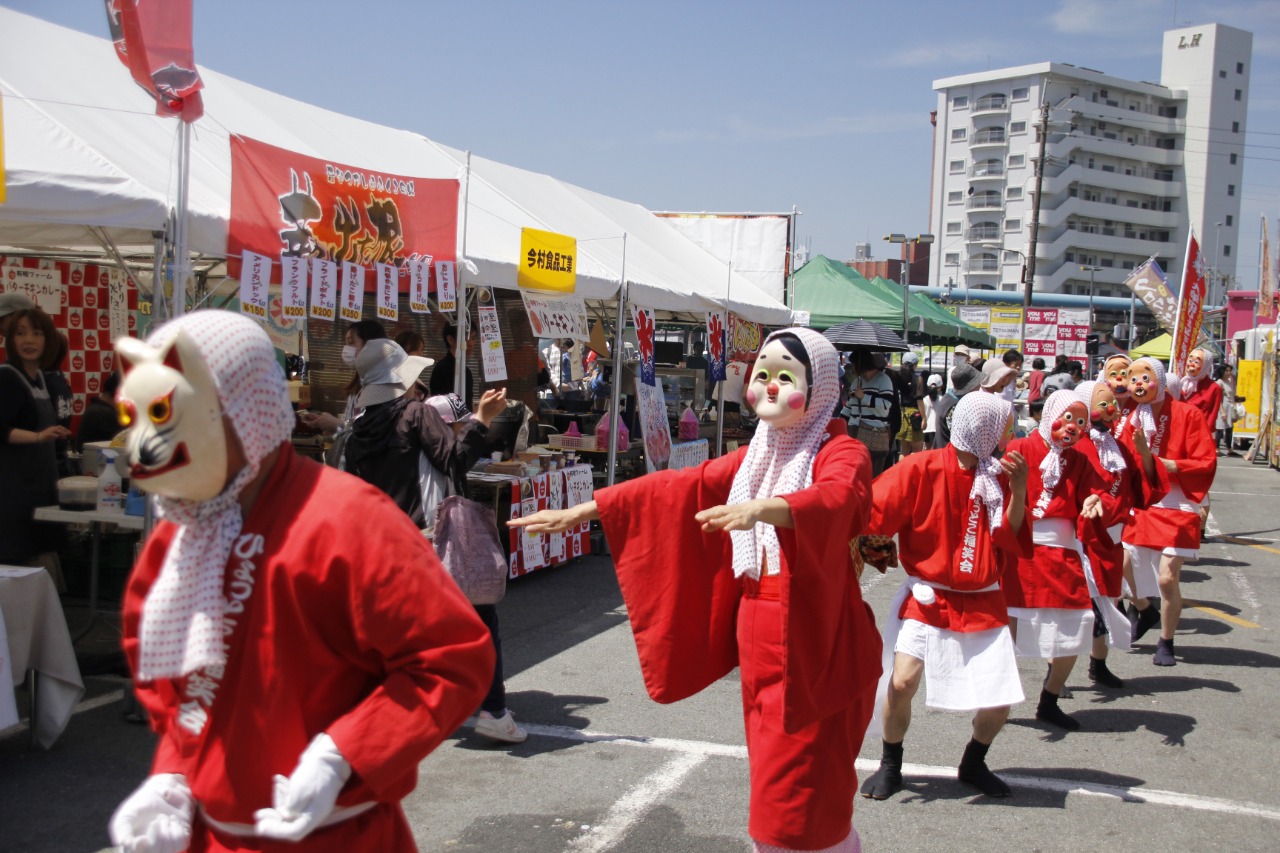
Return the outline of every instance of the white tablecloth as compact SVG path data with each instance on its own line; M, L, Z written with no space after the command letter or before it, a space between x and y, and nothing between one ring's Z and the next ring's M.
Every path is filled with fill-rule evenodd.
M46 750L54 743L65 728L84 690L66 622L52 579L44 569L0 566L0 605L8 647L7 659L11 670L11 684L0 684L0 689L12 697L12 687L22 683L28 668L35 669L39 674L37 693L37 718L34 722L37 740Z

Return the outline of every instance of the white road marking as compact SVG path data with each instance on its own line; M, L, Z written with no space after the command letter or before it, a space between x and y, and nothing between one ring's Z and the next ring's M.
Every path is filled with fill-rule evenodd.
M1211 497L1216 497L1223 498L1240 496L1280 498L1280 494L1274 493L1247 493L1232 491L1210 491Z
M1223 534L1216 521L1212 512L1208 512L1206 517L1205 532L1208 537L1217 537Z
M1280 810L1255 803L1208 797L1165 790L1084 782L1068 779L999 773L1011 787L1048 791L1070 795L1103 797L1131 803L1142 803L1261 818L1280 822ZM525 724L525 728L532 734L590 743L605 743L677 752L697 760L679 775L684 775L708 757L746 758L746 746L741 746L675 739L610 734L557 726ZM903 764L903 773L908 776L955 779L955 767ZM679 766L672 762L624 795L619 804L644 791L651 780L675 774ZM860 772L872 772L878 768L878 761L858 758L856 765ZM605 847L588 847L573 850L604 851Z
M568 844L566 849L575 853L602 853L612 848L625 837L629 829L640 820L661 800L680 786L691 771L706 760L706 755L696 752L677 752L675 756L626 792L609 810L602 821Z
M1260 603L1250 585L1245 575L1239 571L1233 571L1228 574L1245 603L1251 607L1255 614L1260 610Z

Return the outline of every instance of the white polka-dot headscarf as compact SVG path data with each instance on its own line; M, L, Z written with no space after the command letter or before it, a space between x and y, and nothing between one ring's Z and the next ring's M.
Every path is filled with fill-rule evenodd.
M1184 400L1195 393L1197 385L1205 378L1211 376L1214 363L1213 355L1208 351L1202 348L1195 348L1191 353L1200 353L1202 357L1202 364L1200 370L1195 373L1176 377L1174 382L1170 383L1170 392L1175 398Z
M1086 381L1081 383L1074 389L1079 401L1083 402L1090 413L1090 437L1098 453L1103 469L1111 473L1116 473L1125 469L1127 465L1111 430L1100 430L1092 423L1093 397L1098 387L1109 387L1105 381Z
M224 414L229 417L239 439L247 464L218 496L203 502L157 497L161 517L180 527L163 559L161 570L143 605L139 634L139 679L178 678L207 666L226 663L223 626L224 601L224 569L244 524L238 499L243 488L257 477L262 459L290 437L295 421L283 375L268 335L255 321L228 311L200 310L163 325L148 338L148 344L161 348L183 329L195 343L213 375Z
M1000 526L1003 516L1003 492L998 478L1002 470L1001 461L993 456L1007 429L1013 411L1010 402L994 394L972 393L964 395L955 406L950 442L954 448L977 456L976 476L969 497L982 501L987 511L990 529L994 531Z
M813 481L813 463L823 443L840 394L837 352L831 342L813 329L794 327L773 332L765 341L765 346L782 335L792 335L800 340L810 360L809 400L802 420L783 429L777 429L767 422L760 421L742 464L734 478L727 502L731 504L793 493L807 488ZM780 547L774 526L758 522L752 530L730 532L733 546L733 567L735 576L748 575L758 580L762 554L767 556L770 575L777 573L780 565Z
M1156 433L1156 426L1152 409L1152 405L1162 402L1166 398L1167 390L1166 370L1163 362L1153 357L1145 356L1132 362L1130 369L1130 376L1137 370L1149 370L1155 378L1157 386L1157 392L1155 397L1151 402L1142 404L1136 407L1132 413L1131 420L1135 427L1143 429L1147 441L1151 443Z
M1055 442L1052 437L1052 424L1062 416L1071 404L1078 401L1074 390L1057 390L1045 400L1038 431L1048 446L1048 452L1040 467L1042 483L1045 489L1053 489L1060 480L1062 471L1062 455L1065 447Z

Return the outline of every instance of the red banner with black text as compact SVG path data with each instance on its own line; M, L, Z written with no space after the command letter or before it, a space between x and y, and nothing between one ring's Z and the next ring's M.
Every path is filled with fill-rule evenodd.
M1169 371L1176 375L1183 375L1186 361L1199 340L1203 317L1203 308L1207 293L1207 287L1204 274L1204 262L1194 233L1189 233L1187 249L1178 304L1177 320L1170 351Z
M181 117L183 121L194 122L204 113L200 91L203 87L194 59L192 40L192 0L167 0L142 3L137 0L105 0L110 34L119 58L129 70L133 79L155 99L157 115Z

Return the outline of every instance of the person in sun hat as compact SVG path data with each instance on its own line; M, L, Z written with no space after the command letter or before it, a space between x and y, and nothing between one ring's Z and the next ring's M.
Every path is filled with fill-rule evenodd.
M126 853L176 853L187 850L416 850L400 801L415 788L419 763L467 718L489 683L494 654L486 630L416 527L382 492L346 474L296 455L289 443L295 419L272 342L256 321L235 313L204 309L161 326L146 341L124 337L115 344L125 373L117 397L134 484L156 496L161 519L149 537L128 583L122 607L123 648L158 738L150 776L118 807L109 824L113 843Z
M857 581L861 563L850 548L870 514L871 460L864 445L848 437L843 423L833 417L840 393L837 352L828 340L812 329L787 328L768 336L754 365L745 397L761 420L750 445L692 468L660 472L596 492L595 500L567 510L543 511L509 523L536 533L560 531L599 517L612 550L648 693L658 702L672 702L694 695L739 666L749 763L750 807L748 831L756 851L797 850L851 853L860 849L858 832L851 826L857 783L855 760L872 712L882 643Z
M1007 719L1010 707L1024 700L1000 579L1023 556L1031 556L1032 542L1026 515L1027 462L1017 453L999 456L1013 434L1014 409L992 394L973 393L957 402L950 445L910 456L875 479L872 517L859 544L865 561L882 570L900 560L907 576L892 602L884 624L884 667L878 693L882 755L880 767L861 787L863 797L885 800L902 787L903 742L911 719L911 702L923 678L928 686L927 705L944 710L974 712L972 736L958 768L958 779L991 797L1006 797L1011 789L986 766L987 750ZM884 541L897 535L897 555Z
M981 389L982 374L968 363L966 358L964 363L953 368L950 374L950 386L945 393L940 396L934 407L937 421L934 442L934 449L940 449L946 446L950 440L952 410L958 401L965 395Z

